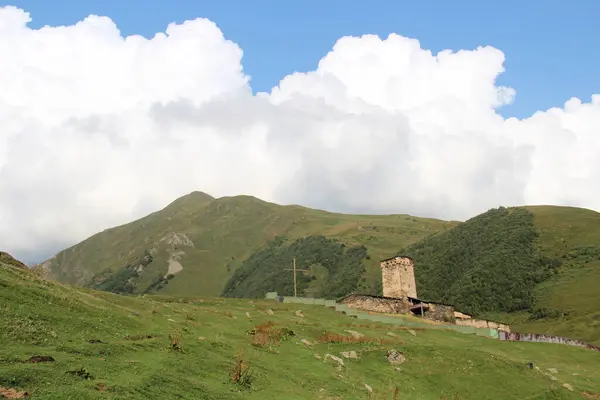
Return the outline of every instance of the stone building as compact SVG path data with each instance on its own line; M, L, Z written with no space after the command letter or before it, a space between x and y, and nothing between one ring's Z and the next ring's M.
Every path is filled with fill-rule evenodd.
M410 297L417 298L416 284L414 274L414 262L410 257L402 256L397 256L380 261L382 275L383 297L400 298Z
M411 314L435 321L478 328L494 328L510 332L510 326L490 321L474 319L470 315L457 311L454 306L435 302L420 300L417 296L416 283L414 275L414 262L410 257L402 256L396 256L381 261L382 281L383 296L364 295L354 293L343 298L339 301L351 308L359 309L369 312L392 314Z

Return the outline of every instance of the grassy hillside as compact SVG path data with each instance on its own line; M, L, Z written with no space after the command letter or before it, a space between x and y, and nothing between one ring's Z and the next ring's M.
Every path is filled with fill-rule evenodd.
M413 243L434 232L455 226L457 222L447 222L404 215L384 215L378 216L337 214L298 206L281 206L247 196L228 197L215 199L203 193L194 192L177 200L162 210L125 225L105 230L62 252L44 264L48 277L66 283L96 287L120 293L154 291L184 295L219 295L228 279L242 262L261 249L277 235L286 235L290 240L312 235L321 235L338 240L348 246L365 245L372 259L366 261L365 280L371 284L377 281L379 272L378 260L387 257L403 245ZM291 266L291 258L286 262Z
M27 391L30 399L195 399L384 399L592 399L600 397L600 375L597 352L561 345L507 342L437 330L406 330L375 323L365 324L320 306L302 306L303 316L297 316L295 306L263 300L123 296L44 281L29 271L0 262L0 391ZM328 353L340 358L343 351L356 351L358 359L344 359L343 367L324 356ZM406 360L401 364L391 365L386 358L386 352L392 349L402 352ZM347 330L356 331L365 336L355 340ZM249 373L236 376L236 364ZM526 368L531 361L536 368Z
M488 211L450 230L433 235L399 251L415 259L418 291L419 297L451 303L466 311L511 323L514 330L562 335L600 344L600 290L597 285L600 273L600 213L572 207L543 207L501 208Z

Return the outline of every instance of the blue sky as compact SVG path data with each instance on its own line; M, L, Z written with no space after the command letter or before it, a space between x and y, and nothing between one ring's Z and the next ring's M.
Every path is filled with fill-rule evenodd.
M423 47L436 52L443 49L470 49L480 45L491 45L502 50L506 56L506 71L499 80L500 84L514 87L518 91L515 103L502 109L502 115L522 117L553 106L560 106L573 95L587 102L593 93L600 93L600 0L585 0L570 2L554 0L536 1L411 1L305 0L296 2L277 0L168 0L14 0L0 3L19 6L32 14L32 27L72 24L90 14L106 15L114 20L124 35L137 34L152 36L155 32L164 30L169 22L206 17L216 22L227 38L237 42L245 52L243 62L246 73L252 75L252 86L255 91L267 91L290 72L314 70L319 59L329 51L340 36L373 33L386 36L391 32L419 39Z

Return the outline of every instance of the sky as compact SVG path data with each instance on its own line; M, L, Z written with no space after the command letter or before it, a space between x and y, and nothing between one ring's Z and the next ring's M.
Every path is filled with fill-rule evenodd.
M146 215L197 189L215 196L247 194L284 204L293 203L340 212L395 213L463 220L498 205L544 204L571 205L600 210L600 136L600 55L599 1L492 2L306 1L301 2L261 1L39 1L0 2L0 248L28 261L39 261L102 230Z

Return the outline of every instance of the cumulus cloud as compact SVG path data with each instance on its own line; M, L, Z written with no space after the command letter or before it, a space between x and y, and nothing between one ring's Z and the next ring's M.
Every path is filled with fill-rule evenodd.
M8 6L0 9L0 247L24 258L37 261L100 230L138 218L191 191L202 190L216 196L248 194L279 203L296 203L343 212L404 213L460 220L499 205L536 204L567 204L600 209L600 191L594 184L600 176L600 95L587 104L571 98L562 109L549 109L522 120L502 118L495 110L513 100L516 91L495 84L503 69L504 53L491 47L433 54L416 40L393 34L384 39L373 35L340 38L331 51L321 59L316 70L288 75L269 93L252 94L250 79L243 71L241 48L227 39L214 23L204 18L171 25L150 39L139 36L123 37L110 18L92 15L72 26L29 28L30 16L24 10Z

